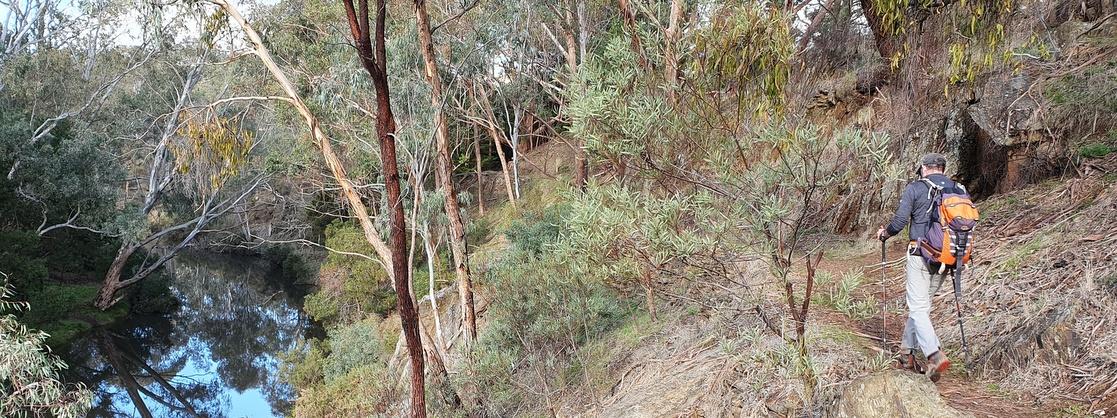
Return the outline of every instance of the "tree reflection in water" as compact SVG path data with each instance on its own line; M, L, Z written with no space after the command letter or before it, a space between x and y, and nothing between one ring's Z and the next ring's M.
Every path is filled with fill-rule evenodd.
M208 253L191 253L178 257L170 269L172 292L181 305L177 312L163 316L134 316L112 327L101 328L71 348L68 355L72 378L86 383L97 391L90 417L146 416L167 417L283 416L290 409L294 394L291 388L278 379L277 355L291 348L298 337L317 330L300 308L307 290L285 281L273 265L257 258L228 256Z

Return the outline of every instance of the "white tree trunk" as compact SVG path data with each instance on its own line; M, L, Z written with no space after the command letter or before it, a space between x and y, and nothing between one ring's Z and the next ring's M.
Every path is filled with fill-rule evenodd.
M422 235L428 271L428 279L429 285L428 289L435 328L435 342L440 347L440 351L444 351L446 346L443 336L440 318L440 312L437 303L437 297L435 291L434 249L432 247L429 227L423 226L426 232Z

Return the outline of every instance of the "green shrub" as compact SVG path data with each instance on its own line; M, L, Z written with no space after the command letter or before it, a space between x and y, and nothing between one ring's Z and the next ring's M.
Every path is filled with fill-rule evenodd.
M395 308L396 298L387 273L377 261L355 256L330 252L318 271L318 289L304 300L304 309L315 319L326 324L343 323L362 318L372 313L384 316ZM375 252L367 242L360 228L351 222L335 221L325 228L326 246L341 251L364 254L375 258ZM416 289L417 293L422 289Z
M876 312L876 305L875 300L872 296L868 296L864 299L860 299L855 298L854 293L861 285L864 281L864 275L859 271L845 274L839 282L829 288L828 297L829 304L842 313L849 317L856 319L865 319L873 316Z
M316 321L324 323L331 323L337 320L339 310L336 298L322 291L317 291L306 296L304 300L303 309L312 318Z
M48 336L43 332L31 330L19 322L13 312L26 311L29 304L10 302L12 294L5 276L0 278L0 355L0 371L3 376L0 393L0 416L54 416L65 418L84 416L91 404L92 394L82 385L66 385L59 380L59 371L66 368L66 364L57 357L51 354L45 343Z
M533 256L538 256L543 253L544 245L551 243L559 236L563 214L569 211L570 207L566 204L548 207L540 212L530 212L524 215L524 219L513 222L505 234L513 248Z
M563 256L568 251L559 249L569 246L567 219L560 215L566 208L561 207L531 215L511 227L508 232L511 248L492 267L485 278L491 292L502 296L492 300L487 317L490 323L481 331L471 368L457 377L459 386L472 385L486 389L480 393L485 411L473 411L488 416L510 416L530 411L543 400L539 395L525 392L520 388L549 386L553 389L575 380L585 369L564 366L573 362L574 354L585 343L596 339L622 322L633 310L633 305L599 279L575 273L570 267L575 261Z
M546 256L536 259L521 253L494 268L490 273L491 292L502 296L493 300L489 308L495 322L489 328L489 337L504 346L511 346L527 344L541 347L579 344L614 325L630 311L630 305L622 301L618 294L601 282L587 280L583 277L570 274L566 262L555 257Z
M475 350L471 353L472 359L466 366L465 373L459 374L454 384L459 387L480 387L485 389L480 394L483 411L472 411L481 416L513 416L518 407L522 405L526 394L517 384L517 365L536 360L521 357L516 349L511 347L504 347L485 337L483 332Z
M323 373L324 381L328 384L336 381L342 378L353 370L365 365L383 362L383 355L380 334L378 326L379 322L378 318L368 318L356 323L331 329L328 334L330 351L323 364Z
M864 319L869 318L876 314L878 309L876 300L871 294L859 299L855 294L860 287L864 284L866 279L861 270L845 273L837 282L831 273L826 271L819 271L816 276L815 287L821 290L815 292L812 300L819 304L830 307L852 319Z
M325 245L336 250L364 254L374 258L376 253L372 247L367 241L361 228L352 222L340 221L334 221L325 228ZM325 266L337 266L347 268L352 276L369 277L380 283L389 283L388 274L378 261L332 252L326 258Z
M493 224L486 218L479 218L468 222L466 225L466 239L468 244L472 246L480 244L489 240L493 233Z
M5 273L12 277L13 284L21 290L25 292L39 286L47 276L48 272L45 262L40 256L40 241L38 235L31 231L8 231L0 230L0 265Z
M295 415L310 417L351 416L388 416L399 394L395 381L388 373L377 318L367 318L352 324L340 326L329 330L326 341L310 340L299 344L290 351L281 356L280 373L281 378L295 387L300 395L295 404Z
M290 350L279 355L279 375L281 379L296 388L307 388L322 383L324 365L327 354L322 342L316 339L300 341Z
M358 366L334 381L321 385L316 385L300 391L292 416L305 417L353 417L396 416L395 403L401 392L395 385L395 376L390 375L383 365L377 363Z
M1117 150L1108 144L1100 143L1093 143L1084 145L1079 148L1079 155L1084 158L1098 158L1106 156L1111 153L1115 152Z

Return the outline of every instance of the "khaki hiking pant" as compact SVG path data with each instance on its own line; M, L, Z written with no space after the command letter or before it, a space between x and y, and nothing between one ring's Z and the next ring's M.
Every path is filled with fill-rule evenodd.
M906 267L906 302L909 313L903 331L900 348L902 353L911 352L913 348L920 348L926 357L938 351L940 343L930 318L930 314L932 307L932 298L940 289L946 276L945 274L932 274L921 256L908 253Z

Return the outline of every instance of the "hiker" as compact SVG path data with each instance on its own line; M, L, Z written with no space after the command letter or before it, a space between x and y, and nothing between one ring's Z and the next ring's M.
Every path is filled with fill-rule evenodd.
M932 296L938 292L947 274L937 266L931 266L919 252L918 241L927 238L932 219L933 204L932 187L925 181L929 181L946 190L960 189L964 192L964 187L955 183L945 175L946 159L940 154L932 153L922 156L917 174L921 178L909 184L903 192L899 206L890 223L877 231L877 238L883 241L901 232L909 223L909 242L906 259L906 302L909 313L902 334L900 350L900 363L903 368L917 372L921 371L914 354L915 347L921 349L928 359L926 374L933 381L937 381L952 363L941 351L940 344L930 317L932 306Z

